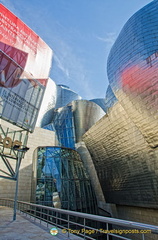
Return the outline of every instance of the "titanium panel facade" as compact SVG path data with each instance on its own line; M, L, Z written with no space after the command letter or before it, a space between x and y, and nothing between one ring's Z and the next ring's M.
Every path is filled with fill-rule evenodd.
M51 205L62 208L91 213L96 213L97 205L94 193L91 186L90 179L87 174L87 170L83 167L83 163L80 159L79 154L75 151L76 145L75 147L76 142L80 141L83 134L101 118L105 113L100 106L93 102L80 99L79 95L78 95L65 86L61 85L53 87L55 82L49 80L46 90L41 111L38 122L44 128L55 132L58 142L58 147L42 147L38 149L37 160L35 158L35 163L37 163L37 169L35 164L34 172L37 172L37 183L33 188L32 199L35 194L36 196L36 202L40 204ZM79 100L71 101L78 98Z
M131 17L125 25L112 48L108 60L108 76L111 89L107 94L106 99L112 99L107 102L107 114L100 120L85 134L83 138L94 162L103 191L107 202L125 205L130 205L145 207L158 208L158 126L157 122L158 118L158 30L158 1L155 0L140 10Z
M65 106L75 100L77 100L81 99L81 97L67 86L63 85L57 85L57 99L55 107L56 109Z
M98 105L106 112L106 102L105 98L97 98L99 99L94 99L88 100L93 102L96 103Z
M75 135L74 122L73 118L72 105L57 109L54 113L54 118L52 124L54 128L58 139L59 145L63 147L67 147L73 149L75 149L75 144L76 140Z
M109 85L106 92L105 103L105 111L108 112L108 109L111 107L118 101L112 90L111 86Z
M117 103L108 111L110 112L101 119L84 135L83 139L92 157L105 198L107 203L111 203L134 206L151 207L158 207L158 149L151 149L139 130L135 125L121 105Z
M72 104L72 109L74 118L75 134L76 138L76 142L80 142L84 133L89 129L101 118L105 115L105 113L100 106L93 102L85 100L79 100L77 101L73 101Z
M158 1L155 0L141 9L128 20L117 39L112 48L108 60L108 65L107 67L109 82L113 92L120 103L126 111L128 115L139 129L150 146L154 148L158 146L158 126L157 122L158 116L157 111L158 113L158 28L157 30L158 22Z
M68 147L74 149L75 149L75 143L81 141L83 134L96 123L99 119L105 115L105 113L100 106L93 102L85 100L75 100L77 101L73 101L68 105L62 108L60 108L54 111L54 117L52 120L53 125L55 129L58 139L59 142L62 147Z
M56 85L54 81L51 79L49 79L47 88L46 89L40 112L37 122L37 126L51 130L50 127L54 130L53 125L50 126L51 123L54 116L55 109L57 109L65 106L74 100L77 100L82 98L68 87L64 85Z

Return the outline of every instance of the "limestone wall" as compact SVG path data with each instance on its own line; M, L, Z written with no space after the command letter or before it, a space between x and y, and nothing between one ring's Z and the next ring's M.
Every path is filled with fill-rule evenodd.
M36 148L40 146L54 146L55 144L55 136L54 132L47 130L39 128L35 128L35 130L33 133L29 133L28 141L27 146L29 149L25 155L25 156L21 163L19 177L19 188L18 199L24 201L30 201L31 193L32 170L32 164L35 159L33 159L33 153ZM15 181L0 178L0 197L3 198L9 198L13 199L14 198L15 188ZM1 124L6 125L4 126L10 127L15 129L16 127L4 121L1 121ZM3 161L0 158L0 168L3 169L5 168ZM10 163L14 165L13 161ZM15 160L11 160L14 161L15 163Z

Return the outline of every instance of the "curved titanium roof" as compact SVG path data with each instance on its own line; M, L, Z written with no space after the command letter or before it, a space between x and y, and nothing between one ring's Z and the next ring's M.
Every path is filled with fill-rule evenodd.
M94 99L88 100L95 103L98 105L106 112L106 102L104 98L97 98L99 99Z
M153 54L158 51L158 45L157 41L158 35L157 27L158 19L158 0L153 1L141 9L132 16L127 22L124 26L113 46L110 52L108 59L107 68L109 81L112 88L115 91L122 86L121 77L121 73L126 69L137 65L142 66L142 62L144 61Z
M58 140L62 146L66 147L75 148L75 143L81 141L82 135L90 128L102 117L106 114L105 113L96 103L88 101L89 100L75 100L77 101L72 101L71 103L64 107L57 109L54 111L54 115L52 119L52 122L55 128L57 136L58 136Z
M37 126L44 127L49 124L52 120L54 112L54 109L60 108L67 105L68 104L74 100L81 99L81 98L78 94L73 91L68 87L64 85L56 85L54 81L51 79L49 79L44 96L41 109L40 112L37 123Z
M82 98L76 93L72 90L66 86L64 85L57 85L57 97L55 108L59 108L65 106L74 100L77 100Z
M78 142L82 140L82 138L83 134L87 131L100 119L105 115L105 113L101 107L95 103L91 101L85 100L77 100L70 103L72 104L72 108L74 120L75 130L76 138L76 142Z
M158 123L158 37L158 1L156 0L141 9L128 20L116 41L110 53L108 60L108 74L110 85L112 89L110 97L114 94L118 101L110 107L108 113L86 132L83 139L91 155L107 202L123 205L147 207L154 208L158 207Z
M158 13L158 1L156 0L148 4L133 15L127 22L123 28L112 48L108 60L108 66L107 66L109 82L113 92L118 100L129 116L144 136L146 140L152 148L158 146L158 140L157 136L158 132L157 119L158 103L158 95L157 91L158 85Z

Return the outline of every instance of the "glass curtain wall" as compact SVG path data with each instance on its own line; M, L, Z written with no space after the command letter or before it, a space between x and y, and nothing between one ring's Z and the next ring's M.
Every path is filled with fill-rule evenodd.
M90 213L96 213L96 201L95 196L93 192L89 178L83 166L83 164L78 153L72 149L57 147L40 147L37 151L37 173L36 196L36 203L66 209Z
M74 149L75 149L75 134L73 117L72 106L66 106L66 107L59 109L55 112L55 116L53 120L54 127L57 135L60 146L69 148Z

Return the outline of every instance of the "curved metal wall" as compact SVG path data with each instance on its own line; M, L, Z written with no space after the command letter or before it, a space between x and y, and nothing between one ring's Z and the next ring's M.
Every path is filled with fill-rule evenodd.
M75 149L75 143L81 141L81 139L84 133L91 127L102 117L106 114L105 113L100 106L93 102L85 100L75 100L77 101L73 101L68 105L64 107L57 109L54 113L54 117L52 118L52 122L55 128L59 143L64 147L69 147Z
M87 100L76 100L78 101L74 101L70 104L72 104L72 108L74 120L75 133L76 141L77 142L81 141L82 139L83 134L87 131L101 118L105 115L105 113L102 108L95 103Z
M142 134L137 127L129 117L127 113L118 101L110 110L108 114L107 114L101 119L84 134L83 139L92 157L105 198L106 202L125 205L158 208L158 148L150 148Z
M61 107L66 106L66 105L74 100L81 99L81 98L78 94L73 91L68 87L64 85L56 85L54 81L51 79L49 79L44 96L40 111L37 122L37 126L39 126L43 128L45 128L45 126L50 124L52 121L52 119L54 114L54 110Z
M68 87L64 85L57 85L57 99L56 103L55 108L59 108L65 106L74 100L78 100L82 98L78 95L78 94L73 91Z
M54 111L54 115L52 119L52 123L56 132L57 137L58 139L59 145L63 147L67 147L73 149L75 149L75 144L76 140L75 137L74 122L73 117L72 106L65 106Z
M106 102L105 98L97 98L99 99L94 99L88 100L95 103L99 106L104 110L105 113L106 111Z
M105 103L106 113L110 107L111 107L118 101L115 95L112 90L111 86L109 85L106 92Z
M125 25L117 39L110 53L108 60L108 74L110 86L118 102L114 101L109 109L107 114L86 132L83 138L94 162L104 193L106 201L111 203L158 208L158 126L157 122L158 118L158 45L158 1L155 0L134 14Z
M158 146L158 125L157 123L158 117L157 113L158 109L158 48L158 31L157 27L158 23L158 1L155 0L140 10L131 17L125 25L111 50L108 60L108 76L111 87L116 97L133 121L142 133L149 145L152 147Z

